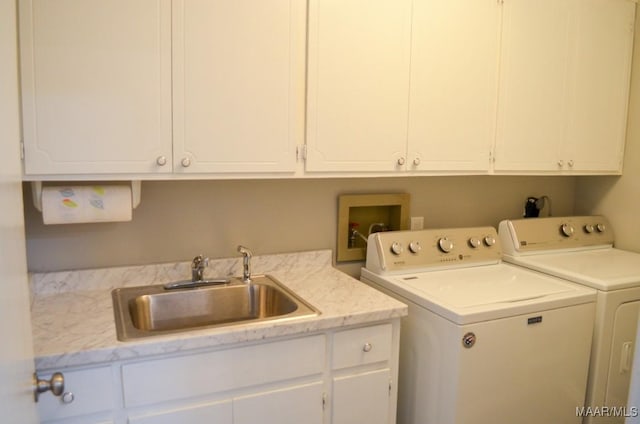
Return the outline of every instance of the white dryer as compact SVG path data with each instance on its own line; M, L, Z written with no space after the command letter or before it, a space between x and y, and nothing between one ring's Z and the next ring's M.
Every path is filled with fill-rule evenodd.
M627 401L634 353L638 315L640 308L640 254L614 248L614 235L610 223L603 216L577 216L508 220L500 222L499 231L504 251L504 260L528 268L584 285L597 290L596 314L586 402L588 408L584 423L623 423L625 417L633 412L627 405Z
M410 313L402 320L401 335L398 416L398 424L555 424L580 423L575 410L584 403L592 331L595 313L596 290L501 262L501 246L494 227L386 232L372 234L368 240L366 268L362 269L362 281L408 304Z

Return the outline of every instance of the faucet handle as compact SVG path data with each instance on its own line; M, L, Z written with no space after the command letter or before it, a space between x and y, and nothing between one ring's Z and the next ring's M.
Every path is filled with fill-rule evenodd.
M209 258L205 257L201 254L197 256L192 260L192 268L195 269L201 269L207 267L209 263Z

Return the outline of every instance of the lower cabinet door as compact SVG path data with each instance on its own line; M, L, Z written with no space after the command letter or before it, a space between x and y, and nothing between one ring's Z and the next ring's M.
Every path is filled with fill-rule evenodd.
M129 424L174 424L178 423L187 424L232 424L232 400L192 405L160 412L155 411L134 416L129 416L128 421Z
M389 388L390 380L390 369L385 369L333 378L333 415L332 424L388 424L394 422L389 416L389 410L390 392Z
M233 405L233 424L323 424L323 385L321 381L311 383L283 389L277 389L234 398Z

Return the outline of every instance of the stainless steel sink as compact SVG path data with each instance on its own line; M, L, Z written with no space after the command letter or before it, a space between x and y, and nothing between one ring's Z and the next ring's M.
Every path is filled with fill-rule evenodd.
M245 323L270 320L288 320L296 318L318 315L318 311L285 287L272 277L268 276L252 276L252 283L245 283L236 278L223 285L174 290L166 290L163 285L143 286L113 289L112 294L118 340L122 341L201 328L234 325L241 325Z

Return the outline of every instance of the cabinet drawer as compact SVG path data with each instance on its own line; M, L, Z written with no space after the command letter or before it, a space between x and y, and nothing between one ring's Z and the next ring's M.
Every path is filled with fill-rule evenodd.
M384 324L375 326L343 331L334 334L333 353L333 369L337 369L377 362L389 360L391 356L392 336L392 324Z
M255 385L322 373L324 368L326 344L324 334L310 337L178 357L141 362L122 366L122 372L125 406L130 407L215 393Z
M105 411L109 411L115 409L115 403L111 367L102 367L91 369L72 371L62 370L65 381L65 393L73 393L73 400L69 403L64 403L61 397L52 396L50 392L41 395L37 404L39 415L43 421L52 420ZM50 374L39 374L40 378L50 379Z

